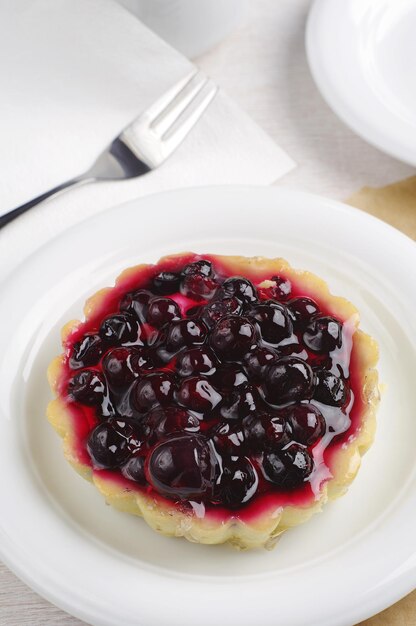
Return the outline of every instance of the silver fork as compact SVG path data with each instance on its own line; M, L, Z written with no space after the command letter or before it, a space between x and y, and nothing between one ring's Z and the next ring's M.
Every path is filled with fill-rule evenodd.
M55 187L0 217L0 228L31 208L53 195L74 186L99 181L122 180L141 176L160 166L177 148L195 124L214 97L218 89L216 85L200 71L196 70L177 83L120 133L97 159L88 171Z

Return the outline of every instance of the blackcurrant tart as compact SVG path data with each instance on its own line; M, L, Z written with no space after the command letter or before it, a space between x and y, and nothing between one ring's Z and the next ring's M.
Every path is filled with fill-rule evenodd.
M47 375L56 397L48 406L48 419L64 440L65 456L78 472L94 483L109 503L122 510L142 517L158 532L208 544L229 542L240 549L262 546L272 548L281 532L306 520L328 500L343 494L358 470L362 455L372 443L375 427L375 411L378 403L377 344L358 328L358 311L347 300L331 295L325 283L311 273L295 270L283 259L227 257L186 253L161 259L156 265L144 265L124 271L113 287L96 293L85 305L85 320L69 322L63 330L63 353L52 362Z

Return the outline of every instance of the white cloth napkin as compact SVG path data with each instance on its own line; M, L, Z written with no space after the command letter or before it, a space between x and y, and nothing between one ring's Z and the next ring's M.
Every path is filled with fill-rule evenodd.
M172 85L192 69L190 61L166 44L126 10L111 0L7 0L0 5L0 214L5 212L58 184L88 169L97 156L119 132ZM0 280L4 278L26 257L49 239L75 223L104 209L147 194L172 188L221 183L269 184L294 167L293 161L220 90L203 116L173 156L159 169L141 178L123 182L94 184L69 191L34 208L0 231Z

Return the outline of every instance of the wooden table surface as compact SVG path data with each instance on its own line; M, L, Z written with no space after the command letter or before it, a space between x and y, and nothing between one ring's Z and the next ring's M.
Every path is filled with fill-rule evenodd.
M298 167L284 179L284 184L340 199L346 198L365 185L376 187L414 175L414 169L387 156L370 146L350 131L331 111L321 98L309 73L304 48L304 28L310 0L258 0L250 3L249 14L244 25L218 47L197 60L202 69L212 76L297 162ZM68 615L41 598L15 577L5 566L0 563L0 626L80 626L82 622ZM416 591L394 606L362 623L366 626L416 626Z

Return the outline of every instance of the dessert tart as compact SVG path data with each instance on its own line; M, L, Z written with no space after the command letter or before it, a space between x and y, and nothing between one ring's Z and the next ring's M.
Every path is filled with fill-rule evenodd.
M331 295L325 283L312 273L295 270L283 259L232 257L185 253L163 258L155 265L141 265L122 272L114 286L97 292L85 303L85 321L70 321L63 329L63 353L51 363L47 374L56 398L48 405L48 419L64 440L65 457L83 477L93 482L108 502L120 510L142 516L153 529L165 535L183 536L191 541L209 544L229 542L242 549L260 546L271 548L284 530L303 522L322 509L325 502L344 494L357 472L363 454L373 441L378 400L377 346L373 338L358 329L359 314L348 300Z

